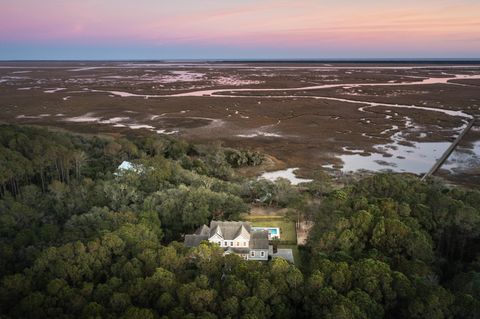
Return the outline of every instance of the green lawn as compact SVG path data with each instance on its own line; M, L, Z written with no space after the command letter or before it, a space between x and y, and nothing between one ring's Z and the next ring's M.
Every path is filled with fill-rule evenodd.
M295 222L285 217L285 215L248 215L246 214L242 216L243 220L250 222L253 227L278 227L280 230L280 240L278 248L287 248L291 249L294 257L295 264L298 268L301 262L300 253L296 244L297 242L296 230L295 226ZM283 244L281 243L287 241L295 244Z
M244 214L240 216L243 219L251 222L256 221L260 221L279 220L284 220L285 218L285 216L281 215L254 215Z
M254 227L278 227L280 230L280 241L287 241L296 242L297 238L296 239L296 235L295 222L291 221L284 218L277 218L279 217L274 215L272 219L271 216L248 216L243 219L250 222Z

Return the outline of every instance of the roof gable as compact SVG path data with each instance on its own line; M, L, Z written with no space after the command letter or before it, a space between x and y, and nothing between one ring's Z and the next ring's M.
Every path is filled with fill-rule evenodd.
M251 230L251 226L248 222L226 221L211 221L210 226L210 237L213 237L216 233L221 235L224 240L234 240L241 232L246 236L247 232L249 234Z
M234 239L238 239L242 238L246 240L249 240L250 238L250 234L246 229L243 224L239 227L239 228L237 232L234 237Z
M209 239L208 237L209 241L216 241L223 240L225 239L217 234L213 234L215 235L209 237Z
M209 235L210 232L210 228L208 226L204 225L200 226L196 231L195 234L198 235Z
M214 227L210 227L210 238L211 238L215 236L219 237L223 239L224 239L223 231L219 225L215 225Z

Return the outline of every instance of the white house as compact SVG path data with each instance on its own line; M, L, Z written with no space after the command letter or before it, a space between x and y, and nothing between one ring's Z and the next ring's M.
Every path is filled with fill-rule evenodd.
M216 244L223 248L226 254L234 253L248 260L268 260L269 255L271 255L271 246L269 246L269 238L268 231L264 230L253 230L249 222L227 221L211 221L210 227L204 225L198 228L194 234L185 236L184 245L188 247L196 247L203 241L208 241Z
M144 170L143 166L141 164L137 164L127 161L123 161L118 167L115 173L113 174L116 176L121 176L126 172L132 171L136 173L142 173Z

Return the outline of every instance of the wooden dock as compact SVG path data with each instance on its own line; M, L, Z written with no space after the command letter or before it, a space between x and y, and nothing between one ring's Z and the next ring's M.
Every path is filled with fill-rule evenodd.
M460 142L473 126L476 120L474 117L467 125L465 128L452 143L448 148L442 155L435 163L432 167L421 179L423 181L427 178L434 174L444 163L455 149Z

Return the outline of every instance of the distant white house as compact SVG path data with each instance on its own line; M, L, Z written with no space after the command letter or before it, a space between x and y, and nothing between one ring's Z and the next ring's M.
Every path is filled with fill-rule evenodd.
M124 161L118 166L117 170L121 171L122 170L132 170L134 169L134 165L130 162L128 161Z
M225 250L224 254L236 254L247 260L267 260L272 253L272 248L269 244L269 234L267 230L253 230L250 223L238 221L212 221L209 227L205 225L199 227L195 233L185 236L184 245L188 247L196 247L203 241L208 241L217 244Z
M123 161L117 168L117 170L114 175L119 176L128 171L133 171L137 173L138 173L142 172L143 168L143 166L138 164L135 164L131 162L127 161Z

